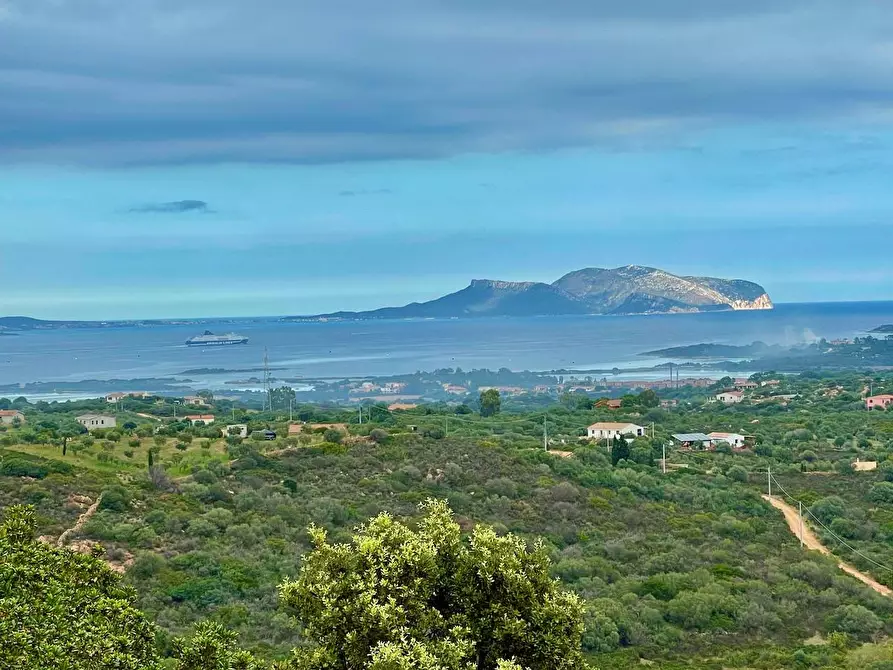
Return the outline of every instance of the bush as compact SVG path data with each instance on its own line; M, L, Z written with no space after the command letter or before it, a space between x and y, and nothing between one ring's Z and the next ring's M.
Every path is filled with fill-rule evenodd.
M869 500L880 503L893 503L893 484L889 481L885 481L874 484L871 488L868 494Z
M340 444L343 439L343 434L339 431L332 428L327 428L323 434L323 438L325 442L336 444Z
M845 516L846 510L846 504L844 500L837 496L831 496L821 499L814 504L809 510L812 514L826 524L830 524L836 518Z
M728 470L727 475L732 480L744 483L748 481L749 476L747 470L743 467L739 465L735 465Z
M101 496L100 509L121 512L126 511L130 503L130 496L127 490L121 486L116 485L108 487L102 491Z
M883 628L882 620L870 610L861 605L843 605L835 609L826 621L828 631L838 631L846 633L859 640L869 640Z
M384 430L379 428L375 428L370 432L369 436L371 440L377 443L383 443L389 438L389 434Z
M9 458L0 463L0 476L33 477L31 478L42 479L49 474L49 469L45 465L19 458Z

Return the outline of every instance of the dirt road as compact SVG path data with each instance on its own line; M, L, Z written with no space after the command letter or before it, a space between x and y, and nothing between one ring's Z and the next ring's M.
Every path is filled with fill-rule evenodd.
M799 539L801 527L797 509L778 498L762 495L763 499L782 512L792 533ZM893 597L893 591L848 563L838 561L838 567L867 585L877 592L888 597ZM808 548L826 555L832 555L830 551L822 544L814 533L804 522L802 526L802 542Z
M86 523L97 511L101 503L102 497L101 494L97 499L78 519L74 526L63 532L57 540L57 547L64 547L69 537L80 531L80 530Z

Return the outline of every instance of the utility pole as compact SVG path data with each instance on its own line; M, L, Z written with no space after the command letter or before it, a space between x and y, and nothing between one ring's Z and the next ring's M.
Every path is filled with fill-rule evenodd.
M291 423L293 420L293 399L289 397L289 422Z
M548 452L548 439L546 419L544 415L543 422L543 438L544 450Z
M798 501L799 510L798 514L799 524L799 535L801 547L804 545L803 530L802 507L802 502Z
M358 409L359 423L361 426L363 421L362 414L362 405L358 405Z
M768 495L771 499L772 493L772 486L771 488L772 481L771 470L771 466L772 465L768 466Z
M666 444L664 441L662 444L662 474L666 474L667 467L666 460Z
M269 404L269 410L272 411L272 400L271 377L269 367L268 351L265 346L263 364L264 368L264 389L266 397L266 400Z

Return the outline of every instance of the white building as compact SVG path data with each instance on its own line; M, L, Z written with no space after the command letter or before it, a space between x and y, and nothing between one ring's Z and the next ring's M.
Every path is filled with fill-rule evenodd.
M116 418L112 416L96 414L84 414L76 418L77 422L84 426L89 431L97 429L110 428L116 427Z
M735 449L742 449L745 445L745 436L740 434L720 432L712 432L707 435L712 440L714 445L720 442L725 442Z
M631 423L605 422L599 422L589 426L587 430L587 436L591 439L612 439L616 437L624 437L628 436L641 437L645 435L645 428Z
M241 438L247 438L248 434L248 426L245 424L234 424L228 425L222 430L223 437L235 436Z
M0 410L0 423L10 425L14 423L18 420L19 423L25 423L25 415L21 412L17 410Z
M857 458L852 464L854 471L859 472L873 471L877 469L877 465L878 465L876 461L861 461Z
M715 399L725 404L732 404L739 403L744 399L744 394L740 391L725 391L716 395Z
M105 400L110 404L116 403L126 398L130 398L145 399L151 397L151 393L143 391L132 391L130 392L116 392L110 393L105 396Z
M184 417L184 421L189 421L193 426L200 425L207 425L213 423L215 420L215 415L206 414L208 415L189 415Z

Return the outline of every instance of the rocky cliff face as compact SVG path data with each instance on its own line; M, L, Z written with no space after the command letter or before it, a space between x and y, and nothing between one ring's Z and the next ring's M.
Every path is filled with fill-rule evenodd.
M733 310L766 310L773 309L774 305L767 293L763 293L754 300L732 300L729 304Z
M701 311L720 309L772 309L772 303L762 286L752 282L741 280L727 280L708 277L678 276L659 269L640 266L626 266L614 269L589 268L570 273L552 284L587 304L592 313L603 313L614 314L640 312ZM655 308L648 308L650 303Z
M464 289L431 301L364 312L342 312L311 317L290 317L294 319L377 319L400 318L445 318L469 316L547 316L551 315L668 313L697 311L773 309L772 302L762 286L749 281L675 275L659 269L639 266L626 266L612 269L589 268L569 273L552 284L536 282L512 282L482 279L474 280Z

